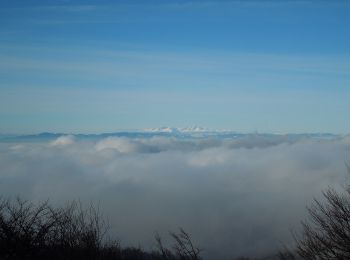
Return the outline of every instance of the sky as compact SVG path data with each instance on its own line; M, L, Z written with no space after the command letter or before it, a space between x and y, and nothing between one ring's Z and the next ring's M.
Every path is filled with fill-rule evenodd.
M91 202L101 203L102 212L111 220L112 233L125 244L141 245L146 249L152 249L154 231L167 235L168 230L175 231L180 226L186 229L212 259L231 259L233 255L265 255L275 251L283 243L288 245L294 242L289 230L298 227L307 214L305 206L322 195L321 191L330 186L340 190L346 179L350 145L349 136L335 136L331 139L314 139L306 135L295 139L277 135L249 135L245 138L200 138L154 137L150 138L102 136L85 140L73 135L63 135L54 140L28 141L21 139L1 139L2 134L28 134L44 132L73 133L100 133L167 126L180 128L196 125L211 129L222 129L252 133L288 133L323 132L350 134L350 15L350 1L274 0L201 0L76 0L0 0L0 191L4 197L20 196L34 202L48 199L58 205L77 198L87 205Z
M348 118L350 91L350 3L346 1L259 1L249 0L195 1L181 0L119 1L19 0L1 0L0 12L0 133L36 133L41 132L96 133L164 126L182 127L196 125L216 129L228 129L244 132L318 132L349 133L350 125Z

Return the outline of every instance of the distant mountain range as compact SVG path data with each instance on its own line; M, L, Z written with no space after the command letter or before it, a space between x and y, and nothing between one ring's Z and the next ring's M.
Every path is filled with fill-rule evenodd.
M153 128L131 131L121 131L109 133L93 134L81 134L59 133L55 133L45 132L37 134L25 135L0 135L0 141L34 141L53 140L64 135L72 135L78 139L99 139L109 137L143 138L162 137L191 138L234 138L232 139L241 138L256 137L273 138L287 138L288 140L305 139L309 138L314 139L335 139L343 136L330 133L305 133L295 134L291 133L287 134L269 133L241 133L230 130L213 130L196 126L191 127L182 128L168 127Z
M201 132L199 133L208 132L217 132L221 130L215 130L213 131L206 128L201 127L197 126L192 126L194 127L177 128L173 127L167 127L153 128L145 129L142 131L147 132L154 132L179 133L196 133Z

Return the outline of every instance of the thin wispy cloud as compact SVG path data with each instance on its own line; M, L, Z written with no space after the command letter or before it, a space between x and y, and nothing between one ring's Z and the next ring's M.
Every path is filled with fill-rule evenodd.
M208 0L198 1L189 0L187 1L155 1L151 2L137 1L120 1L112 4L110 3L103 3L100 5L91 5L89 4L85 5L64 3L60 5L47 5L31 7L35 10L40 11L52 11L75 12L87 12L99 10L103 10L106 8L126 8L124 7L133 8L145 7L152 8L198 8L218 6L231 7L251 7L268 8L288 6L305 6L326 5L330 6L347 5L348 2L340 0L339 1L313 0L242 0L228 0L218 1Z
M5 70L9 70L28 69L42 71L55 71L60 74L63 71L90 72L87 76L97 74L104 75L115 75L127 77L132 76L143 75L149 77L157 77L161 78L165 75L173 75L179 77L176 74L185 72L194 74L187 75L187 80L191 80L191 78L198 78L198 73L203 73L203 75L210 75L218 78L223 77L230 85L230 78L233 80L238 77L244 78L250 74L271 76L278 75L288 78L305 77L321 78L330 77L346 79L350 77L349 71L350 65L347 56L323 55L315 55L305 56L266 54L218 52L216 53L204 52L190 53L142 51L126 51L100 50L88 51L73 49L51 48L43 51L47 53L56 53L67 57L63 59L38 58L35 54L30 58L26 53L23 58L19 55L2 55L0 66ZM15 48L11 48L11 52L15 52L16 48L20 50L23 46L19 46ZM155 70L162 71L161 75L155 74ZM43 49L32 50L42 53ZM2 49L8 49L5 45Z
M153 2L135 1L123 1L112 3L89 4L57 3L41 5L30 4L25 6L15 5L2 8L0 12L16 12L21 13L24 17L17 18L15 23L29 23L35 26L61 26L78 24L85 25L99 24L104 25L126 24L162 22L178 22L185 21L190 22L191 18L187 14L190 12L196 12L198 21L206 22L207 21L219 21L223 22L227 19L234 17L237 11L262 10L270 9L273 11L279 8L311 8L315 7L320 8L348 6L345 1L277 1L270 0L266 1L249 1L230 0L226 1L157 1ZM211 11L220 9L224 10L223 17L215 15L208 15ZM27 17L28 11L35 13L37 15ZM153 15L165 12L170 15ZM279 19L284 20L282 15ZM230 15L230 11L235 13ZM294 18L290 16L288 19Z
M72 12L79 12L77 13L86 12L90 12L98 10L101 7L97 5L75 5L67 4L65 5L51 5L41 6L31 7L35 10L38 11L42 11L46 12L53 11Z

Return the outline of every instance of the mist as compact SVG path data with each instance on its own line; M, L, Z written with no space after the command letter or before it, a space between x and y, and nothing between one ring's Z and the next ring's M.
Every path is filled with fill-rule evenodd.
M201 138L156 137L146 138L107 137L91 140L78 138L70 134L47 141L26 142L20 141L0 142L0 188L2 197L14 197L19 196L34 202L48 199L52 204L62 205L73 200L79 200L85 205L92 203L99 206L104 216L110 224L110 236L121 241L122 245L140 246L146 250L155 248L154 235L157 231L166 239L169 231L175 231L180 227L187 231L203 251L203 256L208 259L228 259L234 256L265 256L274 253L284 245L293 246L293 241L290 230L298 230L300 221L307 216L306 206L310 204L314 197L321 197L321 191L329 186L339 189L349 179L345 163L350 159L350 141L347 136L330 139L301 138L293 140L286 139L279 136L269 138L253 136L238 139L209 137Z

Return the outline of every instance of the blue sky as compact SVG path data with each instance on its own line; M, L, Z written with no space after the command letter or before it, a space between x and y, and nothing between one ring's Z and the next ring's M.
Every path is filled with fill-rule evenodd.
M184 1L57 1L33 1L1 0L0 12L0 133L32 133L45 131L62 132L104 132L162 126L180 126L199 125L211 128L223 128L246 132L319 132L350 133L350 122L347 118L350 110L350 2L346 1Z

